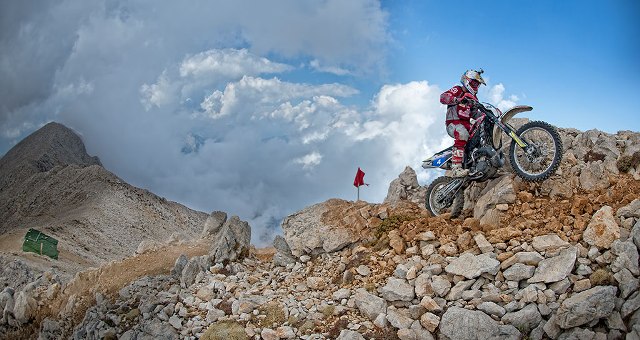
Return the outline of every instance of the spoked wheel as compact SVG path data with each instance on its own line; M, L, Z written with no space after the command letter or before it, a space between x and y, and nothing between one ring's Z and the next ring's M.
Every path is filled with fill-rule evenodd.
M511 143L509 155L511 166L518 176L525 180L535 182L545 180L555 172L559 166L562 158L562 141L556 129L548 123L540 121L533 121L522 126L515 134L529 145L524 148L520 147L514 140Z
M443 176L435 179L427 188L425 203L426 207L433 216L438 216L447 212L451 212L451 217L455 218L459 216L463 208L464 202L463 190L461 188L456 191L454 197L448 196L446 194L446 190L457 183L451 183L455 180L460 181L462 180Z

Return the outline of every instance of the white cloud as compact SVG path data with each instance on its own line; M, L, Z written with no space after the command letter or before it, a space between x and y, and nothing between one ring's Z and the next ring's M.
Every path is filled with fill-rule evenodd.
M258 75L266 73L281 73L294 69L290 65L273 62L264 57L260 57L251 53L246 49L237 49L228 48L224 49L214 49L199 53L195 55L187 57L183 60L179 68L180 76L185 77L191 76L196 77L208 77L230 79L236 79L246 75Z
M316 71L330 73L341 76L351 74L350 70L345 69L335 66L331 66L321 65L319 61L320 60L314 59L309 64L309 66Z
M151 85L145 84L142 85L140 91L142 97L141 102L144 106L148 112L153 106L158 107L168 104L173 101L175 95L176 85L172 84L168 78L166 70L158 77L157 82Z
M490 102L501 110L504 111L516 105L516 104L519 99L516 95L511 95L508 100L504 98L505 86L501 83L499 83L490 88L489 93Z
M201 106L207 116L219 118L233 113L237 115L246 115L256 118L260 116L275 116L290 117L294 115L299 116L300 112L304 112L306 103L301 106L295 107L282 103L287 101L318 96L332 96L345 97L355 95L358 91L348 86L340 84L329 84L313 85L301 83L284 82L277 78L268 79L244 76L239 81L227 84L224 91L215 90L210 96L206 97Z
M376 112L376 108L359 108L342 104L343 99L359 93L355 88L341 84L315 84L283 79L279 74L310 72L309 68L292 68L313 59L319 71L356 76L381 70L388 39L386 14L376 0L261 1L217 2L197 0L187 3L108 0L95 2L68 0L54 3L0 2L0 13L20 13L19 17L7 17L0 34L0 128L4 152L18 140L48 121L56 120L82 133L89 153L100 157L105 167L132 184L203 211L223 210L251 221L255 242L263 239L279 219L307 205L332 197L351 198L354 169L362 165L372 186L360 193L365 200L380 201L386 193L388 183L405 165L392 164L389 140L402 128L387 129L393 134L373 134L367 139L357 139L375 125L390 127L397 115ZM406 144L420 148L421 141Z
M308 170L312 169L320 163L322 159L322 155L320 153L316 152L312 152L312 153L306 155L302 157L295 159L294 158L294 163L301 164L303 167L303 169Z

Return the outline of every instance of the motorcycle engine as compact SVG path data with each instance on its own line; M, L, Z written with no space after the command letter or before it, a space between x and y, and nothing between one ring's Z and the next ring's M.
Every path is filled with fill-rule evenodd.
M479 156L481 157L477 158L475 164L471 167L470 172L472 174L477 174L473 176L474 180L481 182L487 180L491 178L496 174L497 170L490 162L488 158L484 156Z

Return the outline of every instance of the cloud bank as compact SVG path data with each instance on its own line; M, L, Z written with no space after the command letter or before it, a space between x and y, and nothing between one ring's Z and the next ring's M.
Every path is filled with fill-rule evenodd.
M371 98L364 98L352 80L370 77L384 69L385 51L390 38L387 32L387 15L376 0L283 1L193 1L186 3L108 0L87 3L79 0L65 0L56 2L3 2L0 6L1 23L0 38L0 135L2 154L22 138L49 121L59 121L81 133L91 155L98 155L107 168L128 182L202 211L222 210L251 222L254 244L263 245L270 242L282 218L306 206L334 197L355 200L355 189L351 184L357 168L362 167L371 186L361 189L361 198L377 203L384 199L389 183L408 165L417 169L423 159L452 143L444 130L444 108L437 102L442 89L425 81L383 85ZM493 100L504 103L504 88L501 83L490 91ZM419 171L419 180L424 183L437 174Z

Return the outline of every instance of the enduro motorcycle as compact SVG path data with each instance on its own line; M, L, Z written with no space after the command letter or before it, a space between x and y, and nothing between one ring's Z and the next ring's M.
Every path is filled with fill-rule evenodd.
M474 182L481 182L497 177L499 169L506 165L502 148L502 132L512 139L508 152L511 168L517 176L528 182L540 182L551 176L559 167L562 157L562 141L556 129L551 125L542 121L530 121L516 130L509 122L516 114L532 110L532 106L516 106L503 113L496 107L488 103L481 103L477 101L468 101L472 112L477 119L473 122L465 149L463 168L469 169L469 174L464 178L438 177L428 186L425 204L432 215L437 216L450 210L452 218L458 217L464 205L464 189ZM423 162L422 168L451 170L453 146L437 153Z

